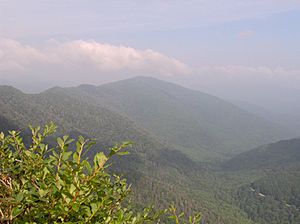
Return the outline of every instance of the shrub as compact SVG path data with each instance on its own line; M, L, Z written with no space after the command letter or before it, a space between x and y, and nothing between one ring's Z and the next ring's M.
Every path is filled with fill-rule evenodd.
M91 162L84 156L95 143L91 140L79 136L74 147L69 146L74 140L66 136L57 139L57 145L51 149L44 139L55 132L56 126L51 122L42 129L31 127L32 139L30 146L25 145L19 131L10 131L8 135L0 132L0 213L1 223L97 223L159 223L161 215L169 211L172 215L168 217L178 224L183 215L177 213L174 207L167 211L156 212L152 209L146 208L141 212L136 212L126 200L130 191L130 186L127 185L126 180L117 175L110 175L107 170L109 158L115 155L123 155L128 153L123 150L131 144L127 142L109 149L109 153L97 152ZM199 223L200 215L190 218L189 223Z

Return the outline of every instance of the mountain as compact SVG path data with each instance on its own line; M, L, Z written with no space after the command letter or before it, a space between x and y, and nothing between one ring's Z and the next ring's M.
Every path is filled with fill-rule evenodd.
M207 223L226 224L224 223L240 224L267 223L270 217L276 217L276 221L270 223L284 223L284 219L297 220L298 210L297 204L298 194L295 189L299 180L294 178L298 172L295 165L287 170L281 169L255 169L251 170L239 168L222 170L218 169L219 165L216 161L207 162L208 158L225 159L224 154L236 153L269 140L276 139L284 135L285 131L275 124L239 108L221 99L176 85L151 78L138 77L133 79L126 80L100 86L82 85L78 87L66 88L55 87L38 94L26 94L10 86L0 86L0 130L6 131L12 129L25 130L24 138L31 134L26 129L28 124L41 125L53 120L58 126L58 134L67 133L74 138L80 135L90 138L96 138L98 143L90 153L95 153L98 149L102 150L119 142L130 140L134 142L133 147L129 149L130 155L113 160L115 172L124 174L133 187L133 200L139 209L152 203L156 208L164 208L172 201L183 211L189 214L195 210L201 211ZM275 211L282 215L278 218L275 213L270 212L266 215L258 211L260 202L256 197L262 189L270 189L273 193L267 194L271 201L266 201L263 208L268 211L274 211L268 207L273 205ZM281 208L283 201L287 201L292 209ZM285 181L290 193L286 194L283 188ZM250 187L255 190L255 194L249 194ZM272 182L265 178L272 178ZM54 138L49 140L50 145ZM282 195L288 196L283 199ZM290 214L294 217L289 219ZM248 201L251 207L247 206Z
M296 224L300 223L300 190L299 186L300 182L300 170L294 170L269 172L262 177L250 183L246 184L238 189L236 195L236 201L240 208L247 214L248 218L252 220L256 223L267 224L272 223L276 224L289 223Z
M281 126L285 128L283 129L288 129L292 133L295 135L290 137L295 137L300 136L300 116L294 108L290 108L290 111L279 112L276 110L270 110L258 105L251 103L250 103L243 101L234 100L230 100L230 103L231 102L239 107L256 115L268 120Z
M80 101L65 94L65 90L61 88L57 88L38 94L25 94L18 90L11 87L4 86L0 88L0 112L2 119L6 121L0 123L1 130L7 130L13 127L18 127L18 129L25 129L29 124L36 125L41 125L53 120L59 127L59 133L63 133L68 132L73 135L75 133L96 138L100 148L112 146L113 144L128 140L133 141L135 145L130 149L131 155L119 161L119 170L123 168L126 172L131 174L129 178L134 179L137 177L147 177L149 179L154 176L156 170L152 167L157 167L164 168L165 172L169 173L168 169L173 170L172 173L177 173L176 169L184 171L186 169L192 170L194 168L187 166L194 163L191 161L185 162L186 158L181 153L167 149L167 147L147 135L147 133L135 126L133 122L109 110ZM153 172L150 176L149 170ZM182 162L178 161L182 159Z
M286 137L287 131L278 125L260 117L243 110L228 102L216 97L197 91L189 89L170 83L156 79L147 77L138 77L99 86L84 85L74 88L68 89L71 94L76 94L80 97L88 98L93 103L114 111L134 121L141 127L159 139L173 145L178 149L194 158L206 158L208 150L213 156L213 153L231 154L247 150L256 146Z
M121 158L115 158L114 163L115 171L123 174L133 186L133 200L139 208L153 204L157 208L165 208L173 201L179 209L189 214L195 211L201 211L206 219L214 223L251 223L239 209L227 198L222 197L215 192L221 192L220 187L217 183L218 179L203 164L193 161L177 150L159 140L141 128L133 121L113 111L91 102L90 98L83 95L79 96L66 89L55 87L39 94L26 94L10 86L0 86L0 111L1 117L0 130L6 131L10 129L24 130L29 135L25 128L30 124L35 125L41 125L53 120L58 126L58 134L67 133L74 137L81 135L92 138L96 138L98 143L90 153L92 154L111 146L116 143L128 140L135 142L133 147L129 149L130 154Z
M287 167L295 165L300 165L300 137L295 139L283 140L275 143L264 145L249 151L240 154L234 157L228 161L224 163L224 168L232 170L238 170L261 169L277 169L283 167Z
M248 216L252 220L258 223L264 224L273 223L291 223L295 224L300 223L300 138L295 139L291 139L265 145L254 149L236 156L225 163L223 167L229 172L238 173L248 179L245 183L238 187L235 191L236 202L240 207Z

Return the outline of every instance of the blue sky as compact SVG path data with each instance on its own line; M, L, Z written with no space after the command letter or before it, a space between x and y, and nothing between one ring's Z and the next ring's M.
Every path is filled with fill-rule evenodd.
M0 82L13 84L27 91L38 91L54 85L70 86L85 83L99 84L139 75L148 75L178 83L226 98L238 98L262 104L269 100L259 101L263 98L252 94L253 89L261 88L261 92L268 91L270 96L282 95L279 90L286 89L295 89L300 91L300 0L212 0L208 1L198 0L151 0L94 1L74 0L29 0L25 1L7 0L0 0ZM238 82L240 87L236 92L234 87Z
M300 35L300 1L280 0L245 0L182 1L174 0L148 1L144 0L140 1L57 1L37 1L30 0L26 1L2 0L0 4L0 36L14 39L23 43L36 45L41 44L50 39L61 40L93 39L102 43L108 43L116 45L123 45L141 49L152 49L177 58L188 64L241 64L249 66L267 65L271 66L280 65L290 68L298 68L297 56L299 56L300 46L298 42Z

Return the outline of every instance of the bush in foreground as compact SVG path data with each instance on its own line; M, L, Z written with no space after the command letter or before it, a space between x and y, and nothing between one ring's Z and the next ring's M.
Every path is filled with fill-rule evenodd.
M165 211L155 212L151 208L146 208L141 212L135 212L126 200L130 192L130 188L124 179L117 175L110 175L107 171L108 161L112 156L127 154L124 150L130 143L123 143L110 149L107 155L103 152L96 153L92 163L86 159L85 155L95 143L80 136L76 142L76 149L71 150L70 144L74 141L67 136L57 139L57 146L51 148L45 142L45 138L55 132L56 126L52 123L45 126L43 130L31 127L32 141L30 146L26 147L19 132L10 131L8 135L0 132L0 223L113 223L161 223L160 219L162 215L168 214L169 220L176 224L183 223L183 214L178 214L173 206ZM200 223L200 215L189 218L188 223Z

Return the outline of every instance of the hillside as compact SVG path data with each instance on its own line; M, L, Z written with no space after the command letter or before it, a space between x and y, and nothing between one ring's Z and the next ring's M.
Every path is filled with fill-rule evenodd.
M265 145L241 154L224 163L223 167L232 175L237 174L241 175L249 180L240 186L235 191L235 195L236 201L242 210L246 212L249 218L258 223L266 224L271 223L289 223L296 224L300 222L300 140L299 138L280 141L275 143Z
M297 114L297 109L293 108L290 108L290 111L287 111L279 112L274 109L275 110L269 110L261 106L260 106L250 103L243 101L234 100L230 100L232 103L243 109L263 118L278 124L286 129L290 130L291 133L295 133L292 137L296 137L300 136L300 116L298 112ZM295 107L297 107L296 104Z
M221 190L216 183L216 178L201 164L194 162L179 151L175 151L167 145L154 138L144 130L140 129L134 122L110 110L73 96L69 91L61 88L55 88L40 94L25 94L12 87L0 86L0 111L1 117L0 130L7 130L12 128L23 129L29 125L43 124L51 120L56 122L59 127L59 133L67 133L75 137L79 135L96 138L98 143L95 148L102 149L121 141L130 140L134 142L134 146L129 149L130 155L114 161L117 172L124 174L133 185L133 199L140 208L149 204L153 204L158 208L163 208L173 201L182 210L189 214L195 210L200 210L206 218L212 222L225 223L251 223L237 207L226 198L221 198L215 193ZM93 149L90 153L96 153Z
M73 88L65 88L55 87L39 94L25 94L17 89L7 86L0 86L0 129L6 131L12 129L25 129L29 124L38 125L54 120L59 126L59 134L68 132L73 138L79 135L91 138L96 138L98 142L91 154L96 153L95 149L104 149L118 142L129 140L134 142L134 146L129 149L130 155L114 160L116 171L125 175L129 182L133 184L133 199L139 208L149 204L154 204L156 208L163 208L173 201L182 210L188 214L195 210L200 210L208 223L217 223L221 224L260 223L284 223L291 213L294 218L289 220L297 220L298 212L298 194L294 187L298 185L298 179L292 177L298 176L297 163L297 143L284 144L280 147L276 147L276 153L270 152L260 158L274 158L266 171L264 171L265 160L261 161L253 155L252 159L262 165L257 169L249 170L253 162L247 156L244 160L239 157L253 151L243 153L223 164L237 165L237 169L226 167L226 171L217 169L219 164L207 163L207 158L223 158L222 154L231 152L233 144L240 145L241 150L246 149L242 144L255 138L254 146L263 139L255 134L259 133L266 138L275 138L276 134L269 136L272 132L269 128L277 126L238 108L233 105L215 97L158 80L157 79L139 78L122 81L97 87L88 85L84 85ZM269 200L264 202L263 207L266 211L271 206L275 212L265 214L258 211L261 199L256 197L262 189L267 189ZM281 164L290 164L293 158L296 163L284 173L285 165L277 171L277 162L276 158L287 158ZM231 122L232 130L240 128L240 133L220 131L229 127ZM243 129L255 132L249 138L243 133ZM291 155L285 157L279 148L285 148ZM289 209L281 206L283 201L294 206ZM223 144L227 147L216 148L217 144ZM216 131L208 132L212 127L216 127ZM255 195L248 191L255 188ZM271 132L264 135L263 130ZM239 161L245 168L239 167ZM240 122L239 119L249 119ZM284 188L291 192L287 194ZM230 140L224 141L225 136ZM283 214L278 218L277 213ZM272 182L265 178L272 178ZM268 147L264 146L255 150Z
M249 151L240 154L236 156L228 161L224 163L224 168L231 170L238 170L261 169L265 169L269 168L270 169L286 167L299 164L300 162L300 138L295 139L283 140L275 143L264 145Z
M161 140L166 141L170 144L174 144L176 148L190 155L194 158L200 153L199 157L207 155L207 151L225 154L230 154L239 152L285 137L288 133L279 126L265 119L259 117L237 107L230 103L216 97L201 92L188 89L177 85L152 78L144 77L138 77L130 79L99 86L83 85L76 88L67 89L72 93L90 100L94 103L110 109L123 115L134 121L140 126Z

